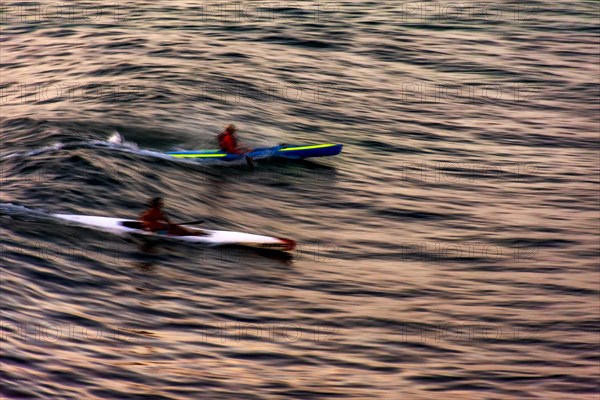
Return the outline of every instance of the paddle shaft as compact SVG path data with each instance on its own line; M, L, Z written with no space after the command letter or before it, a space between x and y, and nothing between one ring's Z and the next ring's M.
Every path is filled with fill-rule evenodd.
M205 222L205 220L194 220L196 221L182 222L184 223L171 224L174 225L186 225L199 224Z

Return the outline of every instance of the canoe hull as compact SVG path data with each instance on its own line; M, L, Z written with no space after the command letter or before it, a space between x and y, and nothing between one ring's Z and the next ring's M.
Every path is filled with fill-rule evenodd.
M272 158L299 159L334 156L342 152L343 145L339 144L319 144L317 145L304 145L300 146L294 145L285 145L268 148L257 148L245 154L238 154L226 153L219 150L202 150L184 151L168 152L167 154L177 158L198 159L216 159L224 161L231 161L241 159L247 156L253 159Z
M54 214L55 217L116 234L135 234L158 238L170 239L194 243L202 243L210 245L229 245L250 247L262 249L286 251L290 251L294 249L296 244L293 240L281 238L237 232L209 230L194 228L189 228L190 230L203 234L199 236L180 236L165 234L161 234L140 229L136 229L128 226L133 224L137 221L117 218L63 214Z

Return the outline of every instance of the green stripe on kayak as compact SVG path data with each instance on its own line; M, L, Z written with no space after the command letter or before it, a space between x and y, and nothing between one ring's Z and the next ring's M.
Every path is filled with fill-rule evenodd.
M320 145L315 145L296 147L283 148L278 151L290 151L305 150L323 148L327 147L336 146L336 144L318 144Z
M178 158L206 158L221 157L225 157L227 154L204 153L197 153L195 154L169 154L172 156Z

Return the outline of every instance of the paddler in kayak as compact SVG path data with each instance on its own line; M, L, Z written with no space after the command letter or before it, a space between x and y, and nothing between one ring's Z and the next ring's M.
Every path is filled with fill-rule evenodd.
M251 149L243 149L239 147L239 141L236 134L237 130L234 124L229 124L222 133L220 133L217 137L220 149L224 152L235 154L243 154Z
M161 197L154 197L148 204L148 209L140 215L139 221L142 225L144 230L155 232L161 234L167 234L181 236L195 236L203 234L200 232L187 229L179 225L173 224L162 209L164 204Z
M221 151L228 153L243 155L253 150L249 148L243 148L239 147L239 141L236 135L237 129L234 124L229 124L222 133L217 136L217 138ZM245 156L246 161L250 167L254 167L253 160L249 156Z

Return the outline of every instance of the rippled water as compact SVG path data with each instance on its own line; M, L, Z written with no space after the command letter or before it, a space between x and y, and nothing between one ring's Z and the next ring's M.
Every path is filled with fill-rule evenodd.
M598 2L401 3L397 2L276 3L164 1L122 3L3 3L1 93L1 310L2 396L7 398L106 399L318 399L341 398L370 399L550 399L597 398L599 391L598 152ZM151 195L163 195L174 220L206 219L205 226L295 238L300 246L290 257L169 242L145 243L59 222L50 213L135 217ZM230 121L237 124L246 145L344 143L343 155L313 162L258 161L253 171L243 163L195 162L166 158L164 151L215 147L214 136Z

